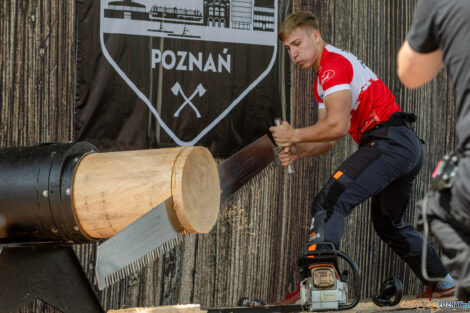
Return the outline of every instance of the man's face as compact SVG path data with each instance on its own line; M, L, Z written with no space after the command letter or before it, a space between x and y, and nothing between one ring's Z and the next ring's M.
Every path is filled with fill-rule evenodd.
M305 69L311 68L315 63L319 64L319 58L321 57L322 49L321 44L322 40L320 35L318 31L312 29L301 27L296 27L283 41L284 46L286 47L293 62L298 65Z

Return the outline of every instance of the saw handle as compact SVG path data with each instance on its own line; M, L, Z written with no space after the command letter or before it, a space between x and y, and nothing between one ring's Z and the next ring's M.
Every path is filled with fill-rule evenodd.
M287 168L288 175L289 174L295 174L295 172L292 162L290 162ZM275 118L274 121L275 126L280 126L282 122L283 121L279 118ZM280 152L280 149L282 149L282 147L277 147L280 148L278 152Z

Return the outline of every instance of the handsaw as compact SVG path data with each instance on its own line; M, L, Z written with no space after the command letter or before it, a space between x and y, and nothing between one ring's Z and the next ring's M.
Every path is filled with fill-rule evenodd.
M139 270L179 243L182 239L181 229L173 225L169 216L169 211L172 207L172 199L170 198L161 203L106 241L98 245L96 263L96 273L99 291L106 287L122 279Z
M266 134L248 145L218 165L218 169L222 192L221 195L221 203L227 199L231 195L267 166L270 162L274 160L273 148L275 147L273 143Z
M139 270L150 263L180 242L183 236L181 227L172 224L172 199L169 198L155 207L112 237L97 246L96 273L99 291ZM264 135L253 142L219 164L218 169L221 187L221 203L232 194L268 165L274 158L273 150L274 145L268 136Z

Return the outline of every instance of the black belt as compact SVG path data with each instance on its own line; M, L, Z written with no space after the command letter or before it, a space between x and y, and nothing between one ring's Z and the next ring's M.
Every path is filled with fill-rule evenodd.
M409 128L412 128L412 123L416 121L417 118L415 114L411 113L403 112L396 112L391 115L387 121L382 122L375 127L376 128L388 127L397 126L405 126Z
M401 112L396 112L390 115L387 121L382 122L369 130L365 132L362 138L359 143L359 146L366 144L372 140L374 140L377 136L380 137L385 136L387 130L377 131L377 130L389 127L398 126L405 126L413 130L412 123L416 121L417 117L414 113ZM420 139L423 143L425 142Z

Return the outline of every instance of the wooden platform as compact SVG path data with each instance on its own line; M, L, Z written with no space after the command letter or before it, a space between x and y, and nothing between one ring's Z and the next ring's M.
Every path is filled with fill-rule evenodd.
M429 301L425 299L418 300L413 298L407 297L401 301L398 305L391 307L379 307L372 302L371 299L365 299L351 310L337 311L326 311L329 312L357 313L393 312L414 313L435 313L466 312L470 310L470 308L460 307L461 308L443 307L439 307L438 305L444 302L449 305L458 301L454 298L444 298L442 299ZM107 313L205 313L206 311L200 308L200 305L196 304L188 304L186 305L181 305L165 306L149 308L133 308L117 310L111 310ZM253 310L254 313L257 310Z
M185 305L181 305L163 306L147 308L132 308L116 310L110 310L106 313L201 313L200 306L199 304L187 304Z

